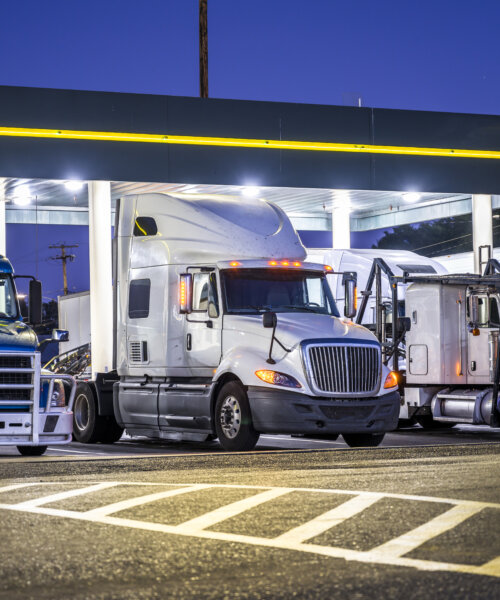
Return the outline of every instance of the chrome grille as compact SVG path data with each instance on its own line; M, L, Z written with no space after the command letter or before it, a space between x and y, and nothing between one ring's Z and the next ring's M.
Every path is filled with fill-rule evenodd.
M379 384L381 363L379 347L369 345L345 345L329 344L327 345L309 345L306 349L306 361L308 374L313 389L317 394L348 395L364 395L377 392Z
M24 354L6 353L0 355L0 411L12 411L13 405L7 405L7 402L19 401L23 404L13 408L27 412L31 411L29 405L34 400L34 379L35 375L34 354Z

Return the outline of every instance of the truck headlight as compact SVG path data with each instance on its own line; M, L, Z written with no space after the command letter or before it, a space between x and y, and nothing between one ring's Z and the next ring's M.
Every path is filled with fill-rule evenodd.
M54 383L52 394L50 401L50 407L65 407L66 405L65 391L64 386L61 380L55 380Z
M258 378L267 383L272 384L295 388L302 388L301 384L294 378L288 375L278 372L270 370L259 370L254 373Z
M384 389L395 387L399 385L399 381L398 372L394 371L390 371L386 378L384 385Z

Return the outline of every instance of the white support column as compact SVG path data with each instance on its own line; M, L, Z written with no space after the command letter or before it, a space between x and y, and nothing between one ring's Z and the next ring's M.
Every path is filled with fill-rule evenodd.
M113 350L113 301L112 278L111 211L111 182L97 181L90 181L88 185L89 209L89 255L90 277L90 303L92 370L92 374L94 378L98 372L107 372L112 370Z
M348 249L351 247L350 240L350 207L348 205L332 208L332 245L333 249Z
M0 255L6 256L6 211L5 207L6 203L5 192L5 181L2 177L0 180Z
M492 201L490 195L472 195L472 221L473 241L474 263L474 272L479 274L485 268L480 265L480 255L479 246L490 246L492 253L493 249L492 209ZM482 255L483 261L488 256L483 249Z

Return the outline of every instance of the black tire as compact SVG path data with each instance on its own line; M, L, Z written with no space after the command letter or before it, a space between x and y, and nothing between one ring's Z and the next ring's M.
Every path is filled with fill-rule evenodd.
M79 382L76 389L74 405L73 406L73 439L81 443L86 443L90 444L97 443L105 436L106 430L106 418L98 415L98 410L97 401L90 386L83 382Z
M239 383L233 381L225 384L220 390L216 401L214 417L216 430L219 442L223 449L230 451L248 451L254 448L259 438L259 434L253 427L251 414L248 399L246 392Z
M421 415L416 417L416 421L422 428L431 430L440 429L449 429L455 426L457 424L453 422L445 422L435 421L431 415Z
M26 456L40 456L45 453L47 449L47 445L39 446L25 446L19 445L21 446L17 446L17 449L21 455Z
M380 434L361 433L359 434L343 434L344 440L348 446L353 447L376 447L380 445L383 440L385 435L384 433Z
M101 443L112 444L118 441L122 436L125 429L119 425L116 420L113 416L107 416L109 417L104 417L105 421L105 428L99 440Z

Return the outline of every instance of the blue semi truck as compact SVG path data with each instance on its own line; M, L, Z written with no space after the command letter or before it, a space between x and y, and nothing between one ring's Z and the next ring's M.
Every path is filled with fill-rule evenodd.
M43 454L49 445L70 443L72 436L72 408L76 386L74 379L68 375L56 375L43 369L41 363L41 346L33 327L42 321L42 296L41 283L31 276L15 276L12 265L7 258L0 256L0 446L14 445L23 456L38 456ZM16 277L29 278L28 316L24 320L21 314L15 282ZM49 341L65 341L69 333L61 330L54 330Z

